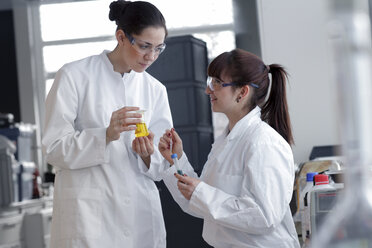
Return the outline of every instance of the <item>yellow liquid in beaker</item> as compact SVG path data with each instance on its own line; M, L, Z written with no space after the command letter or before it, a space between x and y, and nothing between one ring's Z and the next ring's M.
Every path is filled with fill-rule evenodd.
M135 136L138 137L148 136L149 134L147 127L145 123L137 123L136 125L137 129L135 131Z

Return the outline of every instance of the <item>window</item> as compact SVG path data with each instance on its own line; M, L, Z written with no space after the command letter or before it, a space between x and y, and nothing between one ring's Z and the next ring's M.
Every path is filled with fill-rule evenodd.
M114 35L116 27L115 23L108 20L109 5L113 0L97 0L95 1L69 2L67 3L41 3L39 10L42 54L43 64L45 79L45 95L48 93L54 78L56 72L63 64L95 54L99 54L104 49L110 50L114 49L116 42ZM235 46L235 40L233 30L233 21L232 0L205 0L201 1L197 0L180 1L168 0L148 0L158 7L165 17L170 36L188 34L192 34L197 38L204 40L207 44L209 57L210 59L224 51L233 49Z
M88 1L53 4L45 4L40 6L40 21L42 40L47 41L65 40L92 37L108 36L113 35L115 28L115 23L110 21L108 18L109 4L112 1L102 0L96 1Z

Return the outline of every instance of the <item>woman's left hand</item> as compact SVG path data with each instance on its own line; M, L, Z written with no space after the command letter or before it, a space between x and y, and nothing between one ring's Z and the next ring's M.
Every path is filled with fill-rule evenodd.
M185 174L184 176L180 175L177 173L175 173L175 176L178 180L177 184L178 188L183 196L188 200L190 200L193 193L198 184L201 182L199 179L191 177L189 177Z
M148 136L141 137L137 137L133 140L132 145L132 147L133 151L137 153L143 160L148 167L150 163L150 157L154 152L154 147L153 143L154 135L150 130Z

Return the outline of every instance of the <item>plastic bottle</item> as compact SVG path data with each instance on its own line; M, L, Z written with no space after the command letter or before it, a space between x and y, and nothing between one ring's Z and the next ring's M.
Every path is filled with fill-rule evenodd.
M311 208L310 204L311 200L311 192L324 190L334 190L334 187L329 184L329 179L328 175L322 174L317 174L319 175L314 175L314 186L310 188L308 192L305 193L304 202L304 216L302 220L303 220L301 224L303 233L302 234L304 245L303 247L309 247L311 234L310 208Z
M306 193L309 192L314 185L314 181L313 180L314 176L318 174L317 172L310 172L306 174L306 183L304 187L301 191L300 193L299 204L299 213L301 218L301 222L302 238L305 243L306 231L306 225L305 227L306 220L304 212L305 207L304 204Z

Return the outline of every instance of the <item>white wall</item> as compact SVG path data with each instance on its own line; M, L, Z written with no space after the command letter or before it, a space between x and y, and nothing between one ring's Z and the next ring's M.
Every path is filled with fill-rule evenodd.
M327 42L327 34L326 25L328 16L327 1L321 0L257 0L263 60L268 64L277 63L284 65L290 75L288 93L288 102L294 134L295 144L293 148L296 163L307 161L313 146L339 144L338 117L336 99L336 83L332 81L330 48Z

